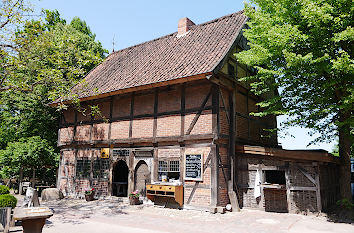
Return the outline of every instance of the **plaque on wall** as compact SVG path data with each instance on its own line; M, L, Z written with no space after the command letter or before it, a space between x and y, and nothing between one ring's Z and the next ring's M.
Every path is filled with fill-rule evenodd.
M151 150L134 150L134 153L135 157L153 157L153 151Z
M185 165L184 180L188 180L201 181L203 180L203 155L201 154L185 154Z

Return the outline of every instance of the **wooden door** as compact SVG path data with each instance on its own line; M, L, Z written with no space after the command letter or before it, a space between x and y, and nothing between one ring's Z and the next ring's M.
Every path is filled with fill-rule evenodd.
M149 169L147 165L144 161L140 161L137 165L136 167L135 176L135 190L137 190L142 194L140 195L146 196L146 184L150 183L151 182L151 178Z

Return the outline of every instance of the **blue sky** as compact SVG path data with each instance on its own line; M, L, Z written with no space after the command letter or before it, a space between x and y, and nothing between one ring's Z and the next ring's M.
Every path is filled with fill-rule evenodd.
M243 0L179 0L175 1L159 0L132 0L128 1L120 0L58 0L34 0L33 3L38 14L42 8L52 10L57 9L63 18L70 22L73 17L77 16L86 21L89 26L103 46L111 52L113 48L113 37L115 42L115 50L121 49L177 31L177 23L180 18L187 17L197 24L205 22L237 11L243 9ZM284 149L317 149L319 148L331 151L333 147L334 143L328 144L322 144L306 147L313 138L307 135L307 130L296 127L289 131L295 138L288 136L284 138L278 138Z

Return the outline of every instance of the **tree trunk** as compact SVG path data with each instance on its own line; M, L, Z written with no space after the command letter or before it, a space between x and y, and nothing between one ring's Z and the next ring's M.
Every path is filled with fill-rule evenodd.
M347 125L339 128L339 154L341 162L340 171L339 184L340 182L340 191L341 199L348 199L350 202L352 198L351 189L351 176L350 155L352 142L350 133L349 132L349 126Z
M32 177L33 175L32 181L33 179L32 184L32 188L35 188L35 182L36 176L35 178L36 174L35 176L36 172L36 170L34 167L32 171L33 172Z
M20 170L19 174L20 172L19 177L19 195L22 195L23 183L22 185L23 179L23 168L21 165Z

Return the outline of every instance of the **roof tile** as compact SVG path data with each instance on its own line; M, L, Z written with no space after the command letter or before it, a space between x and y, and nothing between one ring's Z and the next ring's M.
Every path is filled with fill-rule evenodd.
M84 80L84 84L79 84L73 87L73 92L78 93L79 98L90 96L97 95L96 89L101 94L128 88L160 82L211 72L212 72L229 50L246 21L247 17L243 14L243 10L199 25L192 26L187 34L181 37L177 37L177 32L140 44L117 51L111 54L98 66L88 73ZM83 88L88 91L82 92Z

